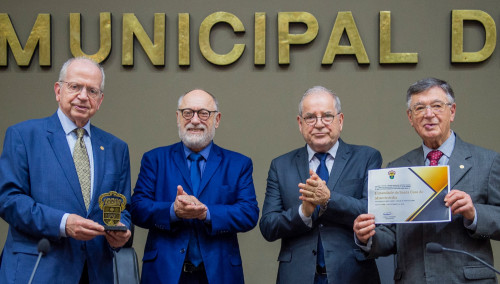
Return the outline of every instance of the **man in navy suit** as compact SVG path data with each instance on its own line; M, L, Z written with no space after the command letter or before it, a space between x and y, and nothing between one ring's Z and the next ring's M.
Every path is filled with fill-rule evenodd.
M407 116L410 123L422 140L422 145L388 164L388 167L396 167L448 165L450 172L450 183L452 190L440 201L450 208L453 215L451 222L443 223L400 224L388 226L375 226L374 214L363 214L357 217L353 226L360 245L367 253L369 258L397 253L397 265L394 277L395 283L497 283L495 273L480 262L468 256L454 253L433 254L426 251L426 243L437 242L446 247L470 252L492 264L493 256L490 239L500 240L500 154L465 142L451 129L451 122L455 120L456 108L454 92L447 82L434 78L425 78L411 85L407 92Z
M143 258L142 283L218 283L225 284L244 283L242 264L236 233L250 231L257 224L259 211L252 178L253 165L250 159L240 154L221 148L212 142L221 118L216 99L206 91L195 89L180 97L176 114L180 138L182 142L152 150L144 154L139 175L132 199L131 211L133 223L149 230Z
M355 244L353 238L352 222L358 215L367 211L367 171L381 167L382 159L378 151L370 147L346 144L339 137L342 130L344 116L341 110L340 99L331 91L318 85L306 91L299 104L298 125L307 145L283 155L273 160L269 170L266 193L260 225L261 233L267 241L281 240L281 250L278 257L279 265L277 283L380 283L379 275L374 259L365 260L361 251Z
M37 242L46 237L50 242L50 251L40 262L32 283L112 283L112 249L123 246L131 236L131 231L107 232L103 226L103 214L99 207L98 200L101 194L114 190L130 199L130 170L128 146L122 141L108 133L90 124L90 119L98 110L103 100L104 74L102 67L87 58L73 58L64 63L54 89L59 108L55 114L46 118L26 121L8 128L5 137L3 152L0 158L0 215L10 226L4 249L0 275L0 283L27 283L37 260ZM79 151L85 157L87 175L80 179L73 157L74 152ZM120 225L130 226L130 215L126 209L122 215ZM76 132L84 135L78 138Z

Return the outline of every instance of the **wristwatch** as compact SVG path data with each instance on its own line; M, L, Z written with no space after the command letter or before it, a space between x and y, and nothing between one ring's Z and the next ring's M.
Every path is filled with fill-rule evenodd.
M323 211L325 211L328 207L328 205L331 199L329 198L325 203L320 205L320 209Z

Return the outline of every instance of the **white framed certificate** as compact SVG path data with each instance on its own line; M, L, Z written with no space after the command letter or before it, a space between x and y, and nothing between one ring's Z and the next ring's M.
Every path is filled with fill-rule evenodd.
M375 215L375 224L400 223L414 223L447 222L451 221L451 209L445 206L444 198L449 191L450 178L448 166L423 166L419 167L409 167L391 168L372 170L368 171L368 213Z

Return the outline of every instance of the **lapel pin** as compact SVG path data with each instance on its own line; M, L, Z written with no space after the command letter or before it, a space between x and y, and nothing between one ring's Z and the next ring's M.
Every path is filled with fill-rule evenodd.
M464 169L464 165L462 165L458 166L462 169Z
M104 147L102 146L99 147L101 148L99 149L104 150ZM462 165L462 167L463 167L463 166Z

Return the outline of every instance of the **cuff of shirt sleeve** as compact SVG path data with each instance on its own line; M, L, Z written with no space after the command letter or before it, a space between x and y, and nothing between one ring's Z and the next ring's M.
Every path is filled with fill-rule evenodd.
M475 211L475 216L473 221L471 221L465 218L463 219L464 223L464 226L468 229L472 231L475 231L477 228L477 212L475 208L474 207Z
M181 220L176 216L174 208L174 203L172 203L170 209L170 222L176 222Z
M354 234L354 238L355 244L359 247L364 251L368 253L369 252L370 252L372 244L372 237L370 237L366 245L361 243L358 238L357 239L355 232Z
M308 217L303 214L302 209L302 204L301 204L298 209L299 216L300 216L303 221L308 227L312 228L312 217Z
M66 232L66 225L67 219L69 215L69 213L65 213L62 218L60 223L59 234L60 237L67 237Z
M206 219L203 221L207 224L211 224L211 218L209 209L207 207Z

